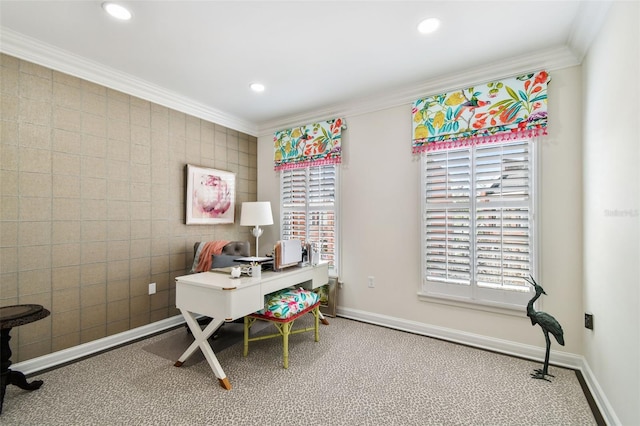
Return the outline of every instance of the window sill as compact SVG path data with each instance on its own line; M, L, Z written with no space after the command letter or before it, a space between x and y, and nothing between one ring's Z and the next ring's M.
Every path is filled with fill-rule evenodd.
M463 308L468 309L495 313L523 318L526 317L526 307L485 301L472 300L465 298L459 298L443 295L430 294L423 292L418 292L417 295L419 300L425 302L435 303Z

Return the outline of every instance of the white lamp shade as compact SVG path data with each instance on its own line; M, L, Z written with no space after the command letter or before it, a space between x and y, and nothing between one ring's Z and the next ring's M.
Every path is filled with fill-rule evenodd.
M240 225L244 226L273 225L273 219L271 209L270 201L262 202L242 202Z

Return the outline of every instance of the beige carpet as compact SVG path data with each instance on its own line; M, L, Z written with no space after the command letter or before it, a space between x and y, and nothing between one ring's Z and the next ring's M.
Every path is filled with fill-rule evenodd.
M191 344L194 340L192 335L187 331L186 327L181 327L182 333L166 333L164 338L154 340L150 343L142 347L143 350L174 362L178 359ZM231 346L238 344L242 345L243 335L243 323L225 323L219 330L214 333L214 338L209 339L210 345L216 354ZM205 360L204 356L200 350L198 350L184 362L183 367L186 367L197 364ZM259 322L252 327L252 331L257 333L264 329L269 325L265 322ZM275 328L270 331L275 333Z
M330 318L330 326L321 326L321 341L314 343L312 332L295 335L290 338L290 368L282 369L281 346L278 338L251 343L249 357L242 357L242 344L237 340L216 353L233 387L229 392L221 388L207 363L198 352L180 369L173 366L176 357L190 342L183 327L35 376L45 381L41 389L29 393L12 386L8 388L0 423L10 425L252 425L260 424L305 425L589 425L597 423L574 371L551 366L550 373L556 376L552 383L531 379L529 374L541 364L342 318ZM214 341L214 345L223 345L222 340Z

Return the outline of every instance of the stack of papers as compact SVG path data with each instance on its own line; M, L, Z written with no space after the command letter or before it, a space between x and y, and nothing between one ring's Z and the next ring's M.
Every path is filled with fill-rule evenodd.
M273 259L272 257L258 257L253 256L249 257L241 257L236 259L236 261L243 262L253 262L262 263L270 261L274 260Z

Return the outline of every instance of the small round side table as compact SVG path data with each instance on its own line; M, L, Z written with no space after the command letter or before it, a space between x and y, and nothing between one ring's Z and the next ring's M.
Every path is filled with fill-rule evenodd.
M24 374L18 371L13 371L9 368L11 364L11 351L9 343L10 338L10 332L12 328L30 323L44 318L50 315L50 312L41 305L31 304L23 304L0 307L0 404L0 415L2 412L2 408L7 385L11 384L15 385L24 390L32 391L40 388L43 382L39 379L28 383Z

